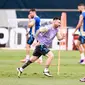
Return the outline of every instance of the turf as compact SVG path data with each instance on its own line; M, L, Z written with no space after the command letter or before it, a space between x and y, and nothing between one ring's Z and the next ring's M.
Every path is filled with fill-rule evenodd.
M50 70L53 75L53 77L50 77L50 78L43 75L44 64L46 59L46 57L43 57L43 65L38 65L40 64L35 63L31 65L27 68L26 68L21 76L21 78L19 78L17 77L17 73L16 68L21 66L23 64L19 61L24 58L25 54L25 51L23 50L4 50L0 49L0 85L85 85L85 82L80 82L79 79L85 75L85 65L81 65L78 63L80 58L79 53L78 51L61 51L61 60L60 75L57 75L57 67L58 55L58 51L53 51L53 52L55 56L51 66L50 65ZM32 55L32 52L31 53Z

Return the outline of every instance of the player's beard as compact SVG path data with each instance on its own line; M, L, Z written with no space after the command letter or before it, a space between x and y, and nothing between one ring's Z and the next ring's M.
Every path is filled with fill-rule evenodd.
M55 28L59 27L57 26L59 25L54 25Z
M79 11L80 14L82 14L82 11Z
M32 20L34 17L35 16L31 16Z

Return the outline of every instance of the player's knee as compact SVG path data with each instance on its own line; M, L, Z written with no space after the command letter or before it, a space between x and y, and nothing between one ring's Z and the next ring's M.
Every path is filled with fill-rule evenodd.
M54 54L51 52L49 56L52 60L54 58Z
M28 45L27 43L26 48L29 49L30 47L29 43Z
M49 58L53 59L54 57L54 55L50 50L46 56Z
M52 52L51 56L52 60L54 58L54 54Z
M76 40L75 45L79 50L80 44L80 43L81 42L77 41Z
M79 43L76 39L74 42L76 46L79 46Z
M35 60L30 58L30 60L33 64L35 61Z
M33 64L38 58L39 57L33 56L30 58L30 60Z

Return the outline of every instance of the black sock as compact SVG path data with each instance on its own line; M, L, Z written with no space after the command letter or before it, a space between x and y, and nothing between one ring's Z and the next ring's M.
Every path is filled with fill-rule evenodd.
M22 67L24 69L25 68L32 63L29 59Z

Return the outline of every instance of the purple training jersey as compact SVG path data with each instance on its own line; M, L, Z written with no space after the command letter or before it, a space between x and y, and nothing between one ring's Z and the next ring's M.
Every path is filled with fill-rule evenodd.
M52 43L52 41L57 34L58 30L58 28L53 28L53 26L49 26L51 27L48 27L48 31L46 32L41 33L41 32L38 34L37 39L40 43L41 44L43 44L47 46L48 48Z

